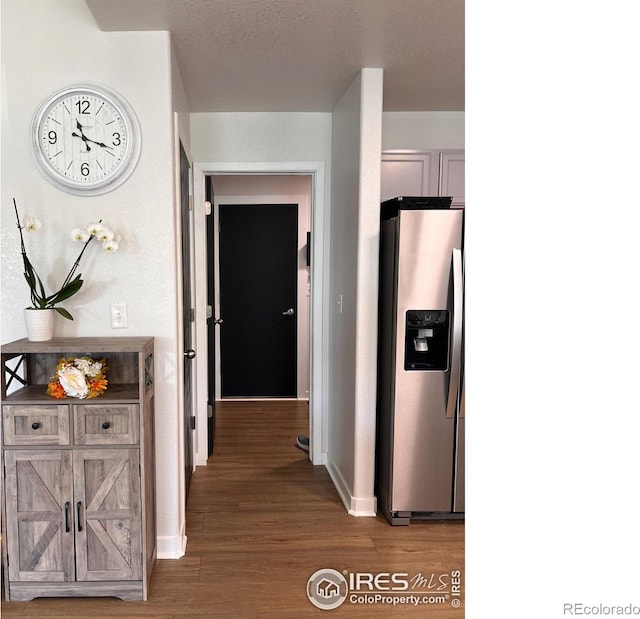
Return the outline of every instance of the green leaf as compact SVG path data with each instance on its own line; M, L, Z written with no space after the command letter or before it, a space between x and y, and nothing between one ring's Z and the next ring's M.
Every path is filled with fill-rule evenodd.
M52 306L69 298L78 292L83 284L80 274L74 279L56 293L46 299L47 305Z
M72 316L66 309L58 307L54 307L53 309L66 319L70 320L74 320Z
M42 307L46 297L46 293L42 282L27 256L23 252L23 262L25 271L24 276L29 286L33 304Z

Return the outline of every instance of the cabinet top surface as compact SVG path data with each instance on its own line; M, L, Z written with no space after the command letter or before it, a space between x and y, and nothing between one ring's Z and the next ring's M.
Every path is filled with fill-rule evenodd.
M56 353L69 351L78 352L82 351L89 352L139 352L143 350L153 341L153 337L64 337L42 342L32 342L25 338L2 345L2 353L44 353L49 352Z

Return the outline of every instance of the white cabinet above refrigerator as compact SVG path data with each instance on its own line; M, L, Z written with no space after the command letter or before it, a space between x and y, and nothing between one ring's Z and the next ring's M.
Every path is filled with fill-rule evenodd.
M460 149L451 150L418 151L400 150L386 151L382 153L381 168L381 201L401 196L452 196L452 207L465 207L465 151Z

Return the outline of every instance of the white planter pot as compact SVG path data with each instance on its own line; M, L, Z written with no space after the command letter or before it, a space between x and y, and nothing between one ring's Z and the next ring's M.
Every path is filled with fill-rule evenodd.
M51 309L30 309L28 308L24 310L24 315L27 332L27 337L29 341L47 341L52 339L53 335L53 331L55 310Z

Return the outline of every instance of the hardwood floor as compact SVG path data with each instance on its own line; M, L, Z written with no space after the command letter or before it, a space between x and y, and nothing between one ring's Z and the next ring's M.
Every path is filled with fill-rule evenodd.
M199 468L193 476L188 505L187 552L181 560L160 560L155 564L148 602L125 602L110 598L70 599L39 599L28 602L2 603L2 616L35 619L54 617L98 619L152 617L156 619L261 618L288 619L319 616L326 612L312 605L306 594L307 581L315 571L329 567L340 572L406 573L410 579L420 574L424 580L421 591L437 597L440 576L448 583L445 603L416 606L406 604L352 603L349 597L330 617L387 617L449 619L464 617L464 524L459 522L416 522L407 527L392 527L382 518L355 518L347 514L324 467L313 467L304 452L294 446L296 434L308 432L307 403L283 402L225 402L217 407L216 446L208 467ZM462 574L461 598L450 596L450 575L458 569ZM432 588L425 583L433 573ZM398 593L410 596L412 589ZM453 607L459 598L462 605Z

